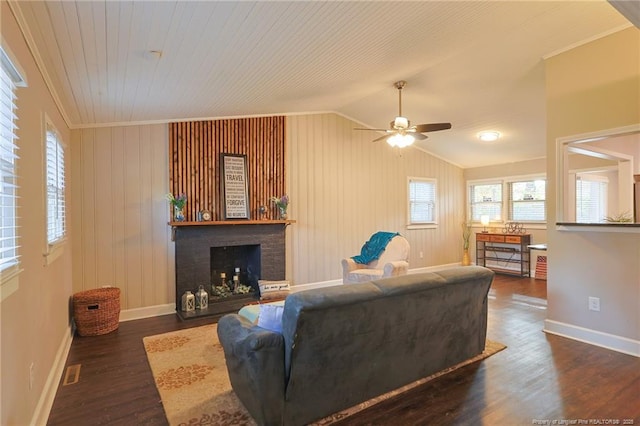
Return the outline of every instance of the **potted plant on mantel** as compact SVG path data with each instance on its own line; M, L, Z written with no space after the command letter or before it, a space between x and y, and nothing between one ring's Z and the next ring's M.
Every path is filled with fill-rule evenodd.
M461 262L462 266L467 266L471 265L471 261L469 251L469 246L470 238L472 230L471 227L471 223L466 222L462 222L461 227L462 225L463 247L463 257Z
M176 197L172 193L168 193L166 196L167 200L169 201L173 208L173 213L174 221L178 221L181 222L185 220L185 214L184 209L186 204L187 198L186 194L181 194Z

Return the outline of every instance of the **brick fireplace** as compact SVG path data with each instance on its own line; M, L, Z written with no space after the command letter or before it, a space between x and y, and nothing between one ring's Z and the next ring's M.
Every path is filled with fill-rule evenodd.
M181 318L188 318L222 314L239 310L241 306L256 300L258 295L257 291L247 295L235 295L229 298L218 300L211 298L211 283L219 284L219 272L226 271L229 278L235 266L241 267L246 284L257 285L257 279L274 280L283 280L285 276L285 233L286 223L281 222L254 221L245 223L239 222L213 222L209 223L195 222L174 226L176 278L176 309ZM195 293L201 284L210 295L209 308L204 310L197 310L193 313L181 313L181 298L185 291L189 290ZM245 259L233 258L242 255Z

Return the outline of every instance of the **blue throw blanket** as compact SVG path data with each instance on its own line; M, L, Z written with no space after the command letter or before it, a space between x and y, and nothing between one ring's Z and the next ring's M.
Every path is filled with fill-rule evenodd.
M379 258L382 253L385 249L389 241L400 233L382 232L383 231L373 234L369 241L365 243L361 250L361 254L351 257L355 262L361 264L367 264Z

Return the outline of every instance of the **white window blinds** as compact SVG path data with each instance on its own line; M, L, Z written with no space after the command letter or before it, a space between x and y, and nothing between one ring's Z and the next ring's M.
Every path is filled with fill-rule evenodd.
M510 211L509 219L513 221L522 222L544 222L546 219L546 181L541 179L534 180L518 181L509 183Z
M19 242L17 218L17 196L18 183L16 162L19 158L17 154L18 150L16 133L17 127L15 123L17 118L15 112L16 84L22 81L3 50L0 50L0 167L0 274L11 268L17 268L19 257Z
M47 197L47 240L50 245L64 238L65 234L65 179L64 156L64 149L54 128L47 124L46 137L46 175Z
M608 179L605 177L586 174L578 174L576 177L576 222L581 223L600 223L604 222L607 215L607 195Z
M434 179L425 179L409 178L409 224L416 224L435 223L436 184Z
M486 215L492 220L498 221L502 220L502 182L498 183L476 184L470 186L470 194L471 220L478 223L481 219L481 216Z

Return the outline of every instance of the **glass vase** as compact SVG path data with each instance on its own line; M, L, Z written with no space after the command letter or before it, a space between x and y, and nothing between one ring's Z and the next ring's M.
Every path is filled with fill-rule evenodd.
M185 218L184 207L180 208L176 206L174 206L174 221L181 222L185 220Z
M279 211L280 219L282 220L286 220L287 218L287 211L286 207L279 207Z

